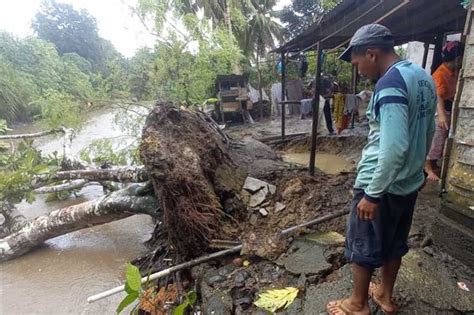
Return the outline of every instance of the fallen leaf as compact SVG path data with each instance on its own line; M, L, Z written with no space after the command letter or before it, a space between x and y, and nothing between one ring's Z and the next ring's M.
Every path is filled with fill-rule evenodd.
M292 287L288 287L284 289L278 289L268 290L263 293L259 294L259 299L253 303L258 307L273 313L282 308L288 308L297 296L299 289Z

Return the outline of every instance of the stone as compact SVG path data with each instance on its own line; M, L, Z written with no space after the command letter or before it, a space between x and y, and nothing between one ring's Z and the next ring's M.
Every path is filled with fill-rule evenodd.
M255 226L256 225L258 220L258 216L256 214L252 214L249 221L251 225Z
M234 265L234 266L238 267L242 267L243 265L243 259L241 257L238 257L234 258L232 262Z
M299 248L286 256L282 256L275 262L279 265L284 267L288 271L294 274L299 275L303 273L306 275L312 275L319 274L326 271L331 268L331 264L327 263L324 256L324 247L312 242L310 242L303 240L295 240L292 245Z
M265 208L261 208L260 210L259 208L259 213L264 217L268 216L268 212Z
M333 231L322 233L320 232L312 233L305 236L303 238L310 241L322 246L343 244L345 241L345 237L338 233Z
M435 255L434 254L434 251L432 247L428 246L427 246L423 248L423 251L427 254L431 256Z
M245 282L245 281L248 277L249 276L247 272L243 270L239 271L235 274L234 279L235 284L237 287L241 287L244 286Z
M293 197L301 195L304 191L304 185L302 181L298 178L293 178L295 179L290 180L287 185L288 185L285 189L282 194L283 199L288 200L292 199Z
M215 275L213 276L212 276L207 279L207 283L211 286L215 286L213 285L224 282L226 279L226 277L221 275Z
M263 188L255 193L250 197L249 206L252 207L256 207L260 205L265 201L267 197L268 191L266 188Z
M244 184L243 189L244 189L251 192L252 193L254 193L263 188L269 185L269 184L261 180L248 176L245 181Z
M286 207L286 205L280 202L276 202L275 207L275 212L279 212L285 209Z

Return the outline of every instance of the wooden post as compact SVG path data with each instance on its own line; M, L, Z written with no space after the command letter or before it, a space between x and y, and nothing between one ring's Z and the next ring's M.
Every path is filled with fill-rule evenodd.
M286 139L285 138L285 102L284 104L285 98L285 81L286 77L285 70L286 72L285 65L285 54L283 51L281 54L281 61L282 65L281 70L282 71L281 76L281 90L282 88L281 95L281 102L282 100L281 109L281 130L282 140Z
M424 52L422 62L422 68L425 69L426 67L428 54L429 52L429 48L430 44L428 43L424 43Z
M444 36L442 35L438 35L435 40L435 47L433 55L433 59L431 67L431 74L435 73L434 72L442 62L442 52L443 40Z
M357 95L357 90L358 74L358 70L356 66L352 65L351 87L351 93L355 95L356 93ZM355 114L353 111L351 114L351 129L355 128L354 127L355 121Z
M313 109L312 122L311 148L310 155L309 172L312 177L314 174L316 155L316 146L318 125L317 125L319 117L320 96L321 80L321 61L322 53L321 44L319 41L317 45L316 61L316 65L315 86L314 96L312 105Z

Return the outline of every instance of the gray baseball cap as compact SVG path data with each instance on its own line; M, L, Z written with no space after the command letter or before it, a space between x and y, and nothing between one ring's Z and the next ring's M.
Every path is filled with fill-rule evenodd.
M381 47L393 47L395 43L394 42L394 38L390 30L386 27L382 25L378 24L369 24L363 26L356 31L351 40L348 47L338 58L344 61L351 62L351 54L352 48L358 46Z

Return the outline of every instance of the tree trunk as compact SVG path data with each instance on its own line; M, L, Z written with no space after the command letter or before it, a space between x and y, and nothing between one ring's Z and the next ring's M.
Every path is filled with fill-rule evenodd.
M38 188L54 181L65 180L77 180L81 179L91 181L104 181L127 182L144 182L148 180L148 175L145 171L144 167L138 166L140 167L122 167L114 169L94 169L78 170L62 171L58 172L53 175L38 176L33 179L33 187Z
M0 261L8 260L24 254L45 241L52 238L81 229L121 219L137 213L148 214L152 216L157 217L159 213L159 206L157 200L150 192L150 187L146 185L135 184L125 189L110 194L99 199L57 210L24 223L22 227L0 240Z
M259 54L260 48L260 44L258 48L257 47L256 61L257 71L257 75L259 94L259 101L260 117L260 121L262 121L263 117L263 106L262 102L263 98L262 85L261 73L260 66L260 52Z
M231 15L231 6L230 4L231 0L225 0L225 18L224 16L226 26L227 26L229 34L229 36L232 36L233 34L232 30Z
M247 174L245 170L234 162L229 154L230 142L215 123L209 122L206 116L202 113L185 109L180 109L169 103L160 103L151 112L147 118L140 149L140 155L148 173L163 212L163 222L170 242L182 258L201 255L208 247L209 239L224 239L232 236L231 232L235 223L230 216L225 213L222 206L225 200L236 196L240 191Z

